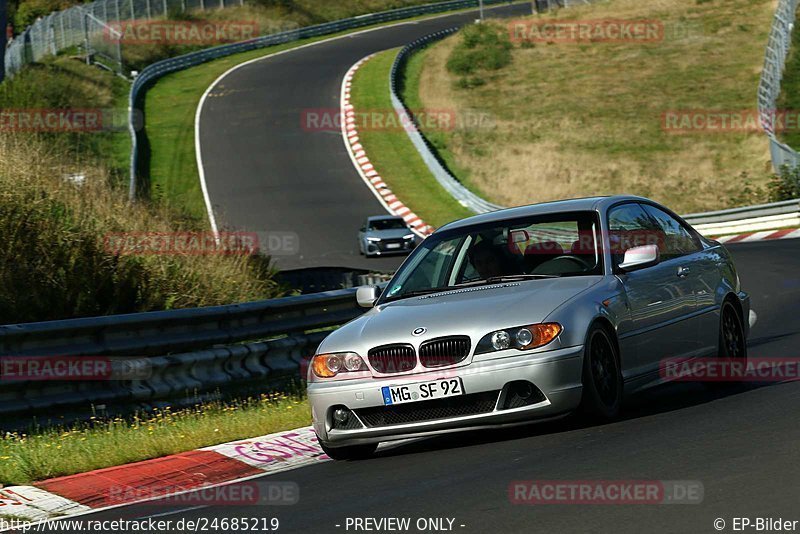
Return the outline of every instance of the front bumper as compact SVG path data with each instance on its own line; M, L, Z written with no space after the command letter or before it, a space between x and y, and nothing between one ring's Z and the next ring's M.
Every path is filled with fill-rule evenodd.
M413 251L416 245L415 241L407 241L394 240L390 241L383 241L377 242L365 241L364 248L366 256L378 256L389 255L408 254ZM390 248L391 244L398 246Z
M375 379L365 379L310 383L308 387L309 398L311 403L314 429L322 442L331 447L363 444L427 436L455 431L513 424L541 418L548 419L573 411L580 402L582 390L581 386L583 345L533 354L527 353L474 362L464 367L434 370L421 374ZM449 399L453 402L473 394L497 392L497 400L502 401L508 384L520 381L530 381L543 395L544 399L533 404L516 408L504 408L496 401L494 409L471 415L436 417L432 419L381 426L367 426L359 416L358 428L349 429L333 428L332 408L343 406L353 411L357 417L360 410L384 407L381 387L452 377L461 377L466 395ZM402 404L406 407L421 403Z
M740 291L737 296L738 296L742 309L742 318L745 331L745 337L749 338L751 329L754 324L754 318L751 314L751 305L750 296L746 292Z

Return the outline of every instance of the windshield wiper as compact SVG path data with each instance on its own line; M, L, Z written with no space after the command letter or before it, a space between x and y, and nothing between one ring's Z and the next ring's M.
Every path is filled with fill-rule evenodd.
M422 296L445 291L456 289L456 286L443 286L445 287L432 288L420 290L416 290L408 292L395 295L387 296L384 302L386 302L419 296Z
M560 275L530 274L518 274L516 275L508 275L492 277L458 284L451 286L445 286L412 291L395 295L387 296L384 302L388 302L408 298L455 290L473 286L489 285L498 283L519 281L526 280L560 278Z
M522 281L526 280L543 279L560 278L561 275L529 274L518 274L516 275L508 275L491 277L484 279L476 280L459 284L454 287L466 287L480 285L487 285L506 282Z

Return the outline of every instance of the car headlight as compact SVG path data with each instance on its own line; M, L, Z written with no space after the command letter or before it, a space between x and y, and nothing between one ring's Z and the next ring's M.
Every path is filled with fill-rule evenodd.
M380 242L381 240L381 238L377 237L367 237L367 241L372 242Z
M491 332L482 338L477 345L475 354L481 354L515 348L521 351L541 347L548 344L558 337L563 329L559 323L542 323Z
M351 372L368 371L366 364L358 354L351 352L341 352L339 353L333 353L319 354L314 356L311 363L311 368L314 374L320 378L331 378L341 373Z
M414 239L415 236L416 235L412 233L405 236L404 237L405 240L410 240Z

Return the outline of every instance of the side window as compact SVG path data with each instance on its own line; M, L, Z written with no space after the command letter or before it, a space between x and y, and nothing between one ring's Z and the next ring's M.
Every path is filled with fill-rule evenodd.
M645 210L658 224L660 229L663 233L663 238L659 243L660 252L662 257L665 261L694 253L701 249L701 245L681 223L673 217L662 210L650 205L643 205Z
M629 249L638 246L648 244L649 238L656 229L654 222L646 213L639 204L632 203L620 205L612 209L609 214L609 234L613 267L617 267L623 261L625 252Z

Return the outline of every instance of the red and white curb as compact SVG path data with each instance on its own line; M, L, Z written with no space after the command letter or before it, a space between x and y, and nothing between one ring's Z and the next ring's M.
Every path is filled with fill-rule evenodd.
M44 520L54 516L73 515L88 512L90 508L60 496L48 492L42 489L31 486L17 486L0 489L0 517L7 516L18 518L24 518L32 522ZM2 525L2 519L0 519L0 525Z
M378 171L368 157L359 137L356 118L356 111L351 101L351 91L354 76L358 69L376 54L372 54L362 59L350 68L344 78L341 90L341 101L342 133L345 145L355 167L362 179L389 213L403 218L408 226L416 233L423 238L433 232L434 228L428 225L397 197L383 180Z
M748 242L763 241L785 239L800 238L800 229L784 229L782 230L770 230L755 232L751 232L734 235L729 235L712 238L723 244L746 243Z
M0 528L3 516L27 520L34 523L44 520L78 516L137 503L177 497L184 494L221 487L236 482L241 482L268 474L278 473L330 460L320 447L312 426L224 444L141 462L43 481L31 486L17 486L0 489ZM0 530L10 530L8 526Z

